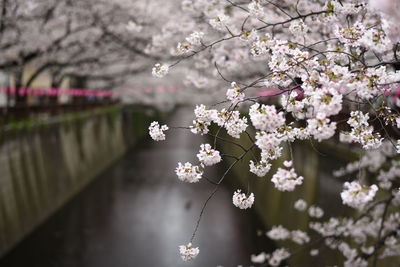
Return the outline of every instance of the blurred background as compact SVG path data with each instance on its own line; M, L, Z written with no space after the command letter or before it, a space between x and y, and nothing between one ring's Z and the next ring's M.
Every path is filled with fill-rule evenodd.
M200 256L193 262L183 263L179 257L178 246L187 243L193 231L202 205L214 187L205 181L194 185L182 184L176 177L174 170L178 162L194 161L201 143L209 142L206 137L195 136L184 130L169 131L165 142L155 144L149 140L147 127L155 119L171 126L186 126L192 123L195 104L223 101L228 84L205 79L192 71L185 63L178 65L164 80L151 77L151 70L155 63L172 61L170 54L155 50L155 44L164 45L166 41L176 42L162 31L172 19L180 20L174 15L180 4L178 0L1 0L0 11L0 267L129 267L227 266L250 265L250 255L273 250L277 245L266 238L265 231L275 224L281 224L290 229L308 230L308 214L294 211L293 204L299 197L322 207L328 215L341 215L348 211L339 210L342 181L332 177L331 172L358 156L328 144L317 149L307 144L300 144L295 155L297 172L306 178L302 188L291 194L275 191L268 178L260 179L250 175L246 163L238 164L207 208L194 243L200 247ZM232 205L232 194L238 188L247 188L249 181L256 196L256 207L252 210L241 211ZM335 256L328 253L323 259L309 258L307 250L291 258L294 267L335 263ZM225 166L207 169L208 177L219 177ZM235 154L234 147L219 147L224 153ZM229 55L220 60L229 64ZM319 248L320 244L316 243L310 249Z

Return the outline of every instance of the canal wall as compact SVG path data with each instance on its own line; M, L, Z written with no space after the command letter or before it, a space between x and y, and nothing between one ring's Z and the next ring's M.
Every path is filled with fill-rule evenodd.
M22 122L9 126L0 133L0 256L4 254L42 222L63 205L117 159L132 145L136 143L146 134L149 123L159 115L149 109L111 107L93 111L69 114L50 120Z

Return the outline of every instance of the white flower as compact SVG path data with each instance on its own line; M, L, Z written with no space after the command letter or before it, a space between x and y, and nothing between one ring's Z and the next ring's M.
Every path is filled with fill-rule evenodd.
M252 1L248 6L249 11L250 15L251 15L260 19L262 19L264 16L264 11L262 5L258 2L260 1Z
M309 28L308 27L302 20L295 20L293 21L292 21L289 27L290 32L295 35L298 36L302 36L306 34Z
M209 131L208 127L212 124L211 123L207 121L203 121L198 119L193 121L193 125L188 128L190 128L192 133L197 134L203 135L208 133Z
M377 191L378 191L378 187L375 185L371 185L370 187L363 185L356 181L350 182L352 183L346 182L344 185L345 190L341 193L342 203L354 208L361 209L368 203L373 200Z
M196 258L199 253L199 248L197 247L192 247L192 244L190 243L186 245L183 245L179 246L179 249L180 255L183 261L189 261L195 258Z
M335 133L336 127L336 122L332 122L327 118L323 119L311 119L307 120L308 125L307 128L310 134L313 135L316 140L320 141L331 138Z
M310 255L313 256L317 256L319 254L319 250L317 249L313 249L310 251Z
M290 232L291 240L296 243L301 245L309 242L310 240L310 238L307 233L300 230L294 230Z
M262 160L258 162L254 163L251 159L250 161L250 172L254 173L255 174L260 177L262 177L266 175L269 171L271 167L271 163L270 165L267 161Z
M201 144L201 148L197 156L200 162L206 166L211 166L221 161L221 159L220 152L216 150L212 149L211 145L209 144Z
M346 122L353 128L349 134L348 139L352 142L357 142L362 145L364 149L376 149L382 145L382 141L383 139L379 133L374 133L373 130L374 130L372 126L369 126L368 119L370 118L368 113L364 114L360 111L352 111L350 119Z
M305 211L307 207L307 202L302 199L299 199L295 202L294 207L295 209L299 211Z
M257 31L256 29L252 29L251 31L246 31L244 30L240 36L240 38L242 41L251 42L249 41L254 41L258 36Z
M279 191L293 191L296 186L297 185L301 185L303 180L303 176L298 176L293 168L291 170L287 170L280 168L279 168L277 172L273 176L271 180Z
M281 249L276 249L272 254L268 262L271 266L279 266L281 262L289 257L290 257L290 255L289 251L285 248L279 248Z
M166 135L165 137L164 131L168 130L169 129L167 125L163 125L160 127L159 123L155 121L153 121L150 125L148 129L149 129L149 133L152 139L156 141L160 141L165 140Z
M265 161L278 159L282 154L282 149L284 148L277 146L279 147L275 147L272 149L262 150L261 153L261 159Z
M277 112L275 106L271 105L270 106L266 105L260 105L259 103L255 103L250 107L249 112L250 118L253 124L256 129L271 132L275 131L279 127L285 124L285 120L283 112Z
M236 190L238 191L235 191L232 199L235 206L241 209L246 209L251 208L254 202L254 194L252 193L248 196L245 195L247 194L241 193L241 190Z
M292 167L293 163L292 161L284 161L284 163L283 163L285 167L289 168Z
M240 114L239 111L229 111L224 108L219 112L216 115L213 120L218 126L225 127L226 130L229 135L235 138L240 138L240 134L245 131L248 125L247 124L247 119L246 117L240 118Z
M297 100L298 95L299 95L296 91L292 91L289 95L283 94L281 97L281 102L282 106L286 111L291 112L299 112L303 110L304 106L304 102L302 101Z
M360 22L356 22L353 26L353 27L346 28L337 26L334 32L336 36L337 37L338 37L341 42L348 45L356 47L360 45L359 39L360 41L361 37L365 34L365 29L364 25Z
M366 113L365 114L360 111L356 110L358 111L353 111L350 113L350 117L351 116L347 122L351 127L356 128L364 126L369 126L368 119L369 121L369 115L370 114Z
M274 150L278 147L281 142L282 141L278 138L277 137L275 133L267 133L262 131L256 133L256 140L255 144L262 150Z
M378 53L382 53L391 49L392 45L393 45L391 41L384 31L372 28L368 29L360 40L360 43L364 46Z
M268 234L266 234L270 239L275 240L284 240L289 238L290 233L287 229L280 225L276 226L273 226L271 230L266 233Z
M363 148L367 150L370 149L375 149L379 148L382 144L383 138L382 139L380 133L372 133L372 128L371 131L364 131L361 138L360 143L362 144Z
M268 53L268 50L270 46L274 45L275 41L271 36L269 33L266 33L264 37L260 37L256 35L255 36L255 40L252 42L250 51L251 53L254 57L258 57L264 55Z
M364 258L358 257L356 258L350 258L346 260L343 264L344 267L368 267L368 261L363 259Z
M336 0L330 2L334 7L334 12L339 14L348 15L355 14L359 12L363 9L364 5L359 5L356 3L348 3L340 2Z
M231 84L231 88L227 90L226 95L228 100L230 100L233 104L237 104L239 102L243 101L245 98L245 94L241 92L241 88L237 86L236 82L232 82Z
M317 218L321 218L324 214L323 210L320 207L313 205L311 207L310 205L308 212L311 217Z
M247 118L245 117L241 118L240 118L233 120L228 121L225 125L225 129L227 130L228 135L229 135L235 138L240 138L240 134L244 132L246 129L248 125L247 124Z
M180 162L179 161L178 166L175 170L176 173L179 179L184 182L194 183L199 181L202 177L203 172L202 172L198 166L195 166L188 162L187 161L184 165Z
M222 31L224 31L226 26L226 23L229 18L229 17L222 13L221 13L217 15L218 16L214 18L209 20L210 25L217 30Z
M169 70L169 66L165 64L161 65L160 63L155 64L155 65L152 70L152 74L154 77L161 78L165 76L168 72Z
M196 45L200 45L201 43L202 37L203 39L204 33L202 32L198 32L196 31L191 34L190 35L190 36L186 38L186 42L187 41L191 44Z
M194 112L197 119L205 122L209 122L213 121L216 117L218 112L214 109L206 109L208 108L204 105L202 104L200 105L196 105Z
M327 117L338 114L342 108L342 100L343 96L334 89L330 88L325 88L315 91L309 92L306 94L310 97L309 100L310 104L312 105L317 118L320 119L324 119ZM336 74L331 74L334 76Z
M264 253L266 252L261 252L260 254L256 255L252 254L251 257L251 262L257 264L261 264L265 262L268 258L268 254Z
M192 44L190 43L183 43L179 42L177 45L176 49L172 49L171 52L172 55L182 55L190 52L192 48Z
M219 126L220 126L224 127L228 122L233 121L240 119L240 112L238 111L228 111L228 110L224 108L219 113L218 111L216 115L213 119L213 123L214 122Z

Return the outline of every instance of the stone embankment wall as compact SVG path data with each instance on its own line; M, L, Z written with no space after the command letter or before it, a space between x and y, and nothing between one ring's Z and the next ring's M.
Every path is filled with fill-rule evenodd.
M58 209L90 182L100 173L108 167L126 151L128 147L134 144L147 133L147 128L151 120L156 116L155 112L141 108L134 109L111 107L95 111L65 115L51 121L33 123L29 122L14 124L0 131L0 256L4 254L43 221Z

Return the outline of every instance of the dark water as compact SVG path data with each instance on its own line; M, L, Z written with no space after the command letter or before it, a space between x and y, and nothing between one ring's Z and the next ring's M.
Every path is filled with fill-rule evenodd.
M188 242L203 203L214 186L205 181L195 184L184 184L177 179L173 171L178 161L194 161L200 144L204 140L183 130L169 132L166 142L152 143L140 149L136 148L128 153L118 162L99 177L74 199L42 225L0 261L0 267L126 267L139 266L144 267L215 266L220 265L227 266L249 265L249 254L267 249L268 243L265 237L256 237L256 230L261 229L251 211L243 211L234 207L231 200L233 189L222 187L216 196L211 200L202 220L194 245L200 246L200 254L194 262L184 263L180 260L177 247ZM184 125L190 121L190 111L180 109L172 118L170 123ZM213 169L207 175L212 177L218 175L219 170Z

